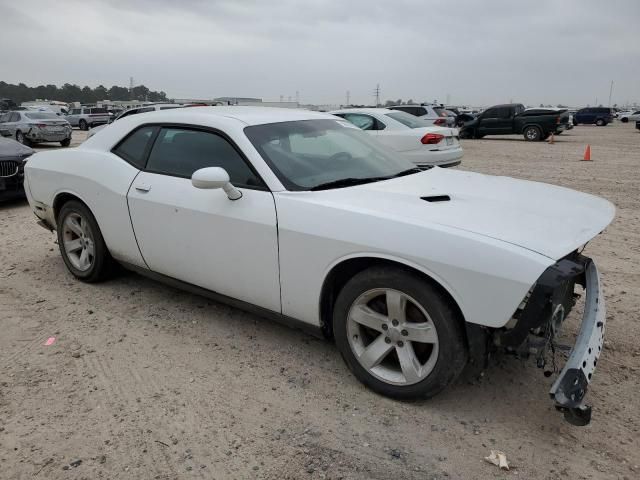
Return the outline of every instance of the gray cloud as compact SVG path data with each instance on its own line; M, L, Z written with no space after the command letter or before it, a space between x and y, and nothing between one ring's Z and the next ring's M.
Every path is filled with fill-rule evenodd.
M84 85L127 85L129 76L155 90L164 90L173 97L257 96L273 100L300 92L302 102L341 103L348 89L354 102L370 103L375 85L380 82L383 98L445 101L448 94L452 103L481 105L513 100L533 104L543 103L580 105L607 102L610 80L616 81L613 102L640 101L640 47L637 36L640 3L634 0L610 2L538 0L534 9L519 2L459 0L455 2L337 0L307 1L156 0L75 1L56 2L33 0L27 4L6 0L0 0L2 14L0 80L35 84L72 82Z

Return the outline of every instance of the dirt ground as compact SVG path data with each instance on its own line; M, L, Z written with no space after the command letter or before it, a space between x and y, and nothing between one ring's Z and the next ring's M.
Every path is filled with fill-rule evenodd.
M555 144L524 142L519 136L464 141L463 169L553 183L600 195L614 202L618 210L614 223L587 247L586 253L598 262L606 289L608 318L605 348L587 399L593 406L593 422L587 427L572 427L554 410L547 393L551 383L534 364L509 357L495 359L479 381L467 377L430 402L403 403L383 398L365 389L347 370L334 345L226 306L158 284L134 274L124 274L102 285L87 285L74 280L65 269L52 234L36 225L26 201L0 205L0 479L172 479L176 478L237 479L483 479L506 478L539 479L640 479L640 344L640 134L630 125L616 124L601 128L582 125L556 138ZM482 460L494 448L505 452L513 468L506 473ZM574 334L582 310L578 306L571 315L569 331ZM580 162L587 142L591 145L593 162ZM52 346L43 345L49 337L57 338ZM74 131L75 140L81 140L83 132Z

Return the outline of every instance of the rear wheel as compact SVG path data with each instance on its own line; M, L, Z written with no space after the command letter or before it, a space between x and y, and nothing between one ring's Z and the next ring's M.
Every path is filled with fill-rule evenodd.
M595 123L596 123L597 126L604 126L608 123L603 119L597 119Z
M536 126L527 126L523 132L524 138L527 141L538 141L542 139L542 134L540 129Z
M79 122L79 128L84 131L88 130L88 125L86 121L82 119Z
M347 283L338 296L333 313L333 324L336 343L347 365L359 380L374 391L386 396L402 399L426 398L436 395L454 380L459 375L467 361L467 353L460 323L447 299L427 281L415 274L399 269L387 267L373 267L356 275Z
M627 117L623 117L619 120L623 123L627 123L629 122L629 118Z
M69 138L66 139L60 142L61 146L64 147L68 147L70 144L71 143L71 139Z
M29 146L31 145L31 141L20 131L18 130L16 133L16 141L24 145Z
M58 215L57 222L57 232L59 248L65 264L71 273L77 278L85 282L96 282L106 279L112 271L115 262L109 253L97 223L90 210L81 202L73 200L64 204Z

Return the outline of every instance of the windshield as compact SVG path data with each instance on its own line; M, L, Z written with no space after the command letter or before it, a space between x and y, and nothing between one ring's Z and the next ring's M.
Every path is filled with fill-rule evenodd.
M53 119L59 119L59 118L56 114L52 113L37 112L35 113L26 113L24 114L27 118L36 120Z
M396 155L371 140L367 134L343 120L315 120L293 121L245 127L244 131L253 145L288 190L308 190L321 187L325 184L333 183L350 180L364 184L367 178L373 181L386 177L391 177L414 168L414 164L400 155Z
M424 120L420 118L402 111L394 111L385 115L393 119L410 128L420 128L432 126Z

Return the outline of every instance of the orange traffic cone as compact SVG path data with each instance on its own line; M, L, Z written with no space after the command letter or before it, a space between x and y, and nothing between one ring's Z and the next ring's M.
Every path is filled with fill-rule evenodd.
M586 147L583 159L583 161L591 161L591 149L589 143Z
M549 136L548 143L550 144L554 144L554 133L551 133L550 138Z

